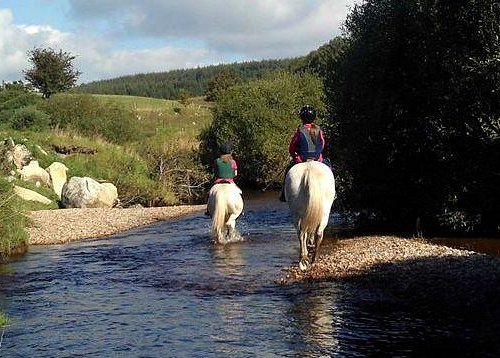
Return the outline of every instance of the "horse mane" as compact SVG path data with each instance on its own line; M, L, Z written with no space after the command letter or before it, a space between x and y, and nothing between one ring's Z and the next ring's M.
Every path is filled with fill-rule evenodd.
M310 164L314 162L309 162L302 178L301 187L304 188L309 188L309 195L305 199L306 202L304 215L300 221L299 227L302 232L315 233L321 222L323 212L322 207L322 201L321 199L323 195L321 188L317 181L311 180L311 176L320 175L319 173L314 173L314 167Z

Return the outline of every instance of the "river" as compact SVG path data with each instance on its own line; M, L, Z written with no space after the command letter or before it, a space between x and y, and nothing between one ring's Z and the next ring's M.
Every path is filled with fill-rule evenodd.
M31 247L27 254L2 266L0 276L0 307L12 320L3 332L0 353L4 357L180 357L189 356L212 357L310 357L419 356L419 352L433 352L435 356L463 353L473 353L483 357L499 351L500 345L492 346L496 338L471 343L470 322L437 312L422 312L421 308L410 310L391 306L380 294L352 284L327 282L297 284L282 286L275 283L283 268L297 261L298 244L286 206L280 203L270 204L258 200L246 202L245 214L236 222L244 241L216 247L209 239L209 219L201 215L193 215L132 230L106 238L62 245ZM469 344L465 350L461 350L465 339ZM338 219L333 214L331 223Z

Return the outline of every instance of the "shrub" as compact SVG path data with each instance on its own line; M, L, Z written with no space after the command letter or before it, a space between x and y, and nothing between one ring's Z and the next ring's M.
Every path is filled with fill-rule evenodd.
M366 0L355 6L346 23L349 39L349 47L333 71L329 71L325 82L332 127L336 136L337 162L345 168L347 209L353 212L367 212L375 224L391 229L410 231L419 226L434 234L446 231L500 235L500 188L499 184L500 162L500 69L499 52L500 8L496 0L470 1Z
M20 108L14 111L11 120L11 124L13 128L18 130L29 129L34 129L38 130L47 129L50 124L50 116L46 113L38 109L33 105L28 106Z
M103 180L111 182L117 187L120 200L126 205L139 203L147 206L168 205L176 203L175 197L172 192L158 181L154 180L146 163L143 159L133 152L127 151L120 147L109 145L100 145L97 149L97 153L91 156L84 154L74 154L65 158L63 162L68 168L68 177L75 176L88 176L98 180Z
M14 110L25 106L37 104L41 101L40 97L33 93L27 93L22 91L14 90L16 91L4 90L0 92L0 111L9 110Z
M72 129L85 136L96 137L101 137L115 143L124 143L135 139L139 130L139 124L131 111L112 104L108 104L102 103L97 99L90 95L70 94L60 94L51 96L44 104L42 108L50 114L52 118L52 126L55 128L68 129Z
M210 181L210 177L206 172L198 159L197 150L197 145L193 145L193 141L182 138L172 138L167 142L160 141L160 138L150 138L146 142L142 142L139 149L141 156L145 159L148 164L149 170L153 176L153 180L157 181L174 194L178 202L191 204L205 202L206 200L206 187Z
M324 111L324 105L322 99L322 84L319 78L311 74L291 74L284 72L279 72L262 79L243 84L230 87L219 96L214 109L214 116L212 124L200 134L202 162L207 166L218 154L218 148L224 141L230 141L234 146L234 153L239 165L240 180L249 185L265 185L271 183L280 184L283 177L279 175L287 164L289 159L288 150L289 141L293 132L300 123L298 112L302 105L307 103L317 108L320 116Z
M16 111L24 107L31 106L35 105L41 101L41 98L36 94L27 92L18 88L11 89L6 89L0 90L0 123L11 124L11 120L14 115Z

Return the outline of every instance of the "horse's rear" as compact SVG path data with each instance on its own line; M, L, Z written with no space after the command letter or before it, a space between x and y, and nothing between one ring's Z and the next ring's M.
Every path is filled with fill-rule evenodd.
M285 194L299 238L301 251L299 265L300 269L304 271L308 269L311 263L315 261L318 256L321 243L323 239L323 233L328 223L330 212L335 196L335 182L333 174L329 167L317 161L310 161L294 165L287 174L285 182ZM314 254L310 263L309 258L308 245L314 247Z
M208 210L212 220L212 231L214 239L219 243L223 243L227 241L227 238L232 239L235 234L235 224L236 220L243 210L242 190L235 184L223 183L225 184L217 184L212 187L209 194L208 205Z

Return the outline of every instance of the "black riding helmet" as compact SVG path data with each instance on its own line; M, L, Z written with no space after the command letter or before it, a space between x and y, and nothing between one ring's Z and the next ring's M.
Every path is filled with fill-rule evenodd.
M232 146L231 143L227 142L221 144L220 149L221 154L231 154L232 150Z
M301 119L304 124L313 123L316 118L316 111L312 106L308 105L304 105L301 109L299 113Z

